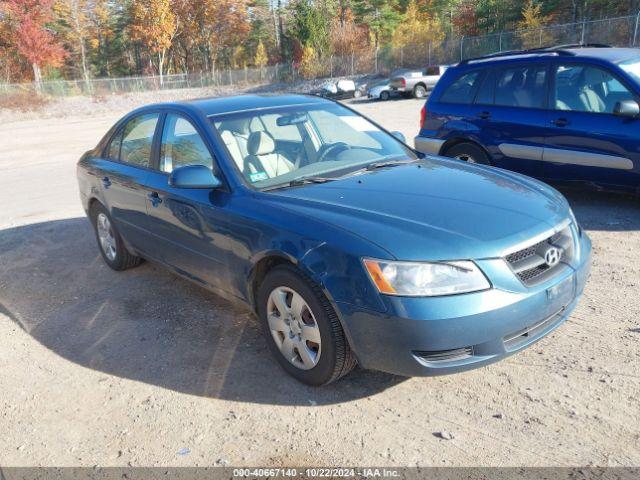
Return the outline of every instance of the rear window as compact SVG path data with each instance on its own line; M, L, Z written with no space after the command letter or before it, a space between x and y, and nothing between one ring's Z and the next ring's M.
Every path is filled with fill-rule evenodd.
M467 72L461 76L446 89L440 98L440 102L462 104L471 104L473 101L473 96L478 82L480 78L480 71Z

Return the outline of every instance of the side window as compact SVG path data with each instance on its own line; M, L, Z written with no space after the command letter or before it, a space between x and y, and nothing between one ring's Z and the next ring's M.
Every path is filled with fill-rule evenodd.
M168 114L165 121L162 137L160 160L159 167L161 171L169 173L178 167L193 165L203 165L213 169L214 165L213 159L205 143L192 124L187 120L180 116L172 114Z
M440 68L437 66L430 66L432 67L427 67L427 69L425 71L425 76L435 76L440 75Z
M149 167L154 134L158 120L160 114L148 114L138 116L129 121L125 126L123 130L120 152L120 160L136 166Z
M501 71L498 76L495 93L495 104L504 106L534 108L543 108L545 104L546 66L531 66L523 67L509 68Z
M486 74L478 91L475 102L477 104L492 105L494 102L495 78L495 74L492 70L488 70Z
M462 104L470 104L473 100L473 93L480 76L480 71L475 71L464 74L449 86L441 96L440 98L440 102Z
M555 109L562 110L596 113L613 113L615 104L620 101L634 99L634 95L612 74L603 68L587 65L561 65L556 68L555 75Z
M122 128L112 138L106 153L106 157L111 160L120 161L120 150L122 138Z

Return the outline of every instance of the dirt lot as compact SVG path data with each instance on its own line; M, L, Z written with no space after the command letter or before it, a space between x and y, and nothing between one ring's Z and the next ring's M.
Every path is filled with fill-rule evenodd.
M102 261L76 195L75 162L124 111L89 116L75 115L72 109L65 118L6 122L0 132L0 408L0 464L4 466L51 465L320 465L474 465L527 466L550 465L640 465L640 319L640 200L590 192L566 191L580 222L592 237L594 248L593 273L582 302L566 324L533 347L496 365L454 376L410 379L357 370L336 384L320 389L301 386L282 372L270 355L253 318L240 309L150 264L122 274L110 271ZM409 139L415 134L420 103L410 99L381 103L357 102L356 107L393 130L402 130ZM451 432L453 439L440 439L437 432Z

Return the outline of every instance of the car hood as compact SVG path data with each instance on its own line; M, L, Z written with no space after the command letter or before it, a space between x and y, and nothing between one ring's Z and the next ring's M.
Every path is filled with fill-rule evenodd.
M570 216L568 204L562 195L552 188L532 179L496 168L465 164L458 161L436 157L410 164L368 172L323 184L315 184L270 192L269 199L284 209L328 223L358 235L387 250L393 258L407 260L440 260L492 258L502 256L504 251L556 227Z

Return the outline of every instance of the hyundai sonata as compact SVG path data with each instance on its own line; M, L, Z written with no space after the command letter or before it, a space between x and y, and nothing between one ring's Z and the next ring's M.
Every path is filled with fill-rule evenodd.
M581 229L562 195L550 187L518 174L414 152L400 138L343 105L319 97L252 95L146 106L123 117L77 165L82 203L93 225L103 259L115 271L130 268L147 259L228 298L239 300L256 312L271 350L282 367L298 380L315 385L330 383L349 372L355 365L410 376L446 374L488 364L524 348L548 334L567 318L584 289L590 265L590 240Z

